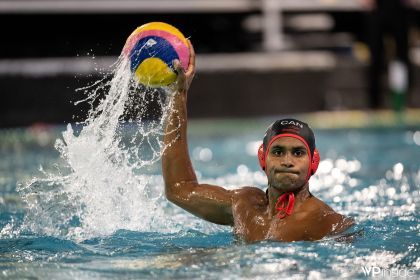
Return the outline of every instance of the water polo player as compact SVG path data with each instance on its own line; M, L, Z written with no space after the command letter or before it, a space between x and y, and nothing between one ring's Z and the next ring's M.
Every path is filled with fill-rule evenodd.
M208 221L219 224L233 226L235 234L247 242L263 240L291 241L306 240L318 240L325 236L342 232L353 224L352 220L336 212L323 202L311 194L309 190L309 179L316 171L319 161L319 155L316 149L314 134L307 124L301 121L292 119L277 120L268 128L261 146L258 152L258 157L261 166L268 178L268 188L266 192L256 187L244 187L233 190L228 190L223 187L199 183L189 157L187 141L187 93L195 72L195 56L193 48L189 42L190 54L190 63L188 69L184 70L180 63L175 63L178 73L177 82L175 86L174 109L166 121L166 133L164 141L168 146L163 155L162 162L166 196L169 200L189 212Z

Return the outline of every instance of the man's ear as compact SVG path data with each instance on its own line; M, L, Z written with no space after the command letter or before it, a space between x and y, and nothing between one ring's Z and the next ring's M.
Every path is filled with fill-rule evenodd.
M316 148L314 151L314 154L312 158L311 167L311 175L315 174L316 170L317 171L320 161L320 155L318 150Z
M261 169L265 171L266 167L265 157L263 144L262 143L258 149L258 152L257 157L258 155L259 164L261 168Z

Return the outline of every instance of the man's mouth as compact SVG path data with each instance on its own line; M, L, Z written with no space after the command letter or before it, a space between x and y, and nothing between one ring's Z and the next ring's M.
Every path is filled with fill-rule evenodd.
M291 174L298 175L299 173L298 171L290 170L275 170L275 173L286 174Z

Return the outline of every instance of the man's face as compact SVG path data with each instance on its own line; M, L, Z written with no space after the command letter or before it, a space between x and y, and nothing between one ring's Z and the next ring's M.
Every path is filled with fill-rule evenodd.
M308 151L306 149L305 144L298 139L291 137L280 137L273 142L269 149L266 160L266 171L269 186L273 187L283 192L295 191L302 187L306 183L306 179L310 162Z

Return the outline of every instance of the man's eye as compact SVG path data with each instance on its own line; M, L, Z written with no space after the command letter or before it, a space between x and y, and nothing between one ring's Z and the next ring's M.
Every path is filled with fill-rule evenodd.
M305 152L301 150L297 150L296 152L295 150L295 156L299 156L298 157L305 155Z
M280 150L274 150L273 149L272 154L279 156L277 155L281 155L284 153Z

